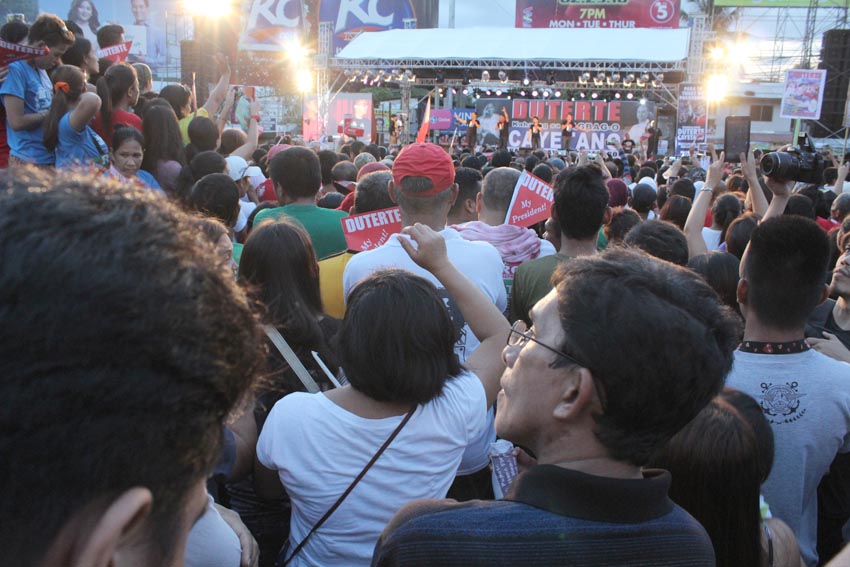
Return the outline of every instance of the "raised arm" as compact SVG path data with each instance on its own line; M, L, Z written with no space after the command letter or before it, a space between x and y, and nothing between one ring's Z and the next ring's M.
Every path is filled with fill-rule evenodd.
M101 99L96 93L86 92L80 96L80 99L73 111L70 113L69 120L71 126L75 131L80 132L84 130L86 126L97 113L100 109L101 105Z
M837 178L833 188L833 190L837 196L843 193L844 183L847 177L848 171L850 168L850 162L846 162L838 167Z
M403 248L418 265L429 271L441 282L448 293L454 300L472 331L479 340L480 344L465 363L466 368L477 375L483 384L486 393L488 407L493 404L500 387L499 383L504 367L501 357L501 352L506 343L510 328L507 321L495 305L465 276L449 261L443 237L425 225L417 223L402 230L418 244L416 248L407 240L401 237L399 240Z
M235 87L229 87L226 94L225 100L220 112L219 112L216 120L216 124L220 137L222 133L233 108L235 96Z
M254 152L258 146L259 136L259 120L260 104L256 99L250 103L250 111L249 124L246 143L234 150L231 154L242 157L247 161L250 161Z
M752 205L753 212L762 217L766 214L768 207L768 202L762 189L758 176L753 150L751 148L748 154L740 154L742 172L749 185L748 195Z
M227 58L221 54L217 54L215 57L219 68L220 76L219 80L214 89L210 92L209 97L203 107L209 114L213 114L224 101L230 81L231 69Z
M721 179L725 153L721 152L720 157L715 159L708 169L706 178L703 188L699 190L687 218L684 229L688 243L689 257L691 258L709 252L702 235L702 230L707 212L710 206L713 186Z
M792 190L795 184L793 180L786 181L773 179L766 176L765 181L768 188L774 195L762 220L781 216L783 214Z

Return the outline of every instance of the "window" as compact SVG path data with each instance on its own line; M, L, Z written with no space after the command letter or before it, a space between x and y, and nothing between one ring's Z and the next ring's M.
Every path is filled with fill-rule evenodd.
M771 122L773 115L773 105L752 105L750 108L750 117L753 122Z

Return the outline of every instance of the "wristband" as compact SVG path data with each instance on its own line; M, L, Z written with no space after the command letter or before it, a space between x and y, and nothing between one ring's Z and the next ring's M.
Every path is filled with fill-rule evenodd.
M260 122L260 116L259 114L249 115L249 119L253 119L254 120L258 123Z

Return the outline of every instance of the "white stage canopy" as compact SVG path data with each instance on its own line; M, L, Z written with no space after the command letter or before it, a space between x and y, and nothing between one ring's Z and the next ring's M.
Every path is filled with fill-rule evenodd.
M554 29L492 28L463 28L459 29L425 29L395 30L361 33L335 56L338 64L344 65L348 62L368 60L437 60L441 61L500 60L507 62L583 61L643 63L680 62L688 56L689 40L689 29Z

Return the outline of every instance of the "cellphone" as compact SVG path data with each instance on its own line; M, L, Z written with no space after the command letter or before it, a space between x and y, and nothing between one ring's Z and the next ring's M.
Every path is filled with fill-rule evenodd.
M727 162L740 162L740 153L746 155L749 151L751 124L751 118L747 116L727 116L725 120L724 146L725 158Z

